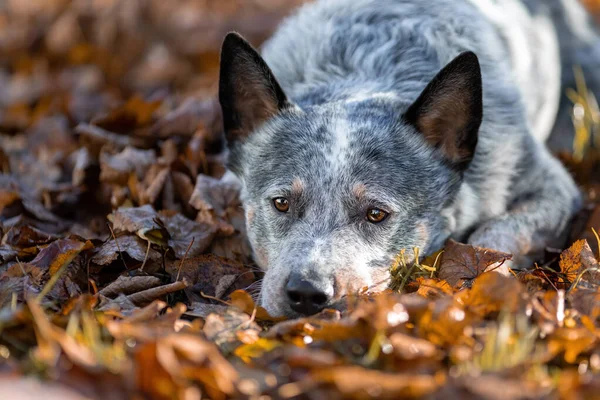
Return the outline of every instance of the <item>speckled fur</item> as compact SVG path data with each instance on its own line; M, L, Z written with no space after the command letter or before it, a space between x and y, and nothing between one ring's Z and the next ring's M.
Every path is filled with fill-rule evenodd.
M502 3L492 0L323 0L305 6L286 21L262 49L262 54L293 106L288 108L258 127L244 140L230 141L230 169L240 178L250 241L266 273L261 291L261 303L274 315L294 315L285 299L284 284L292 271L333 292L334 299L365 286L385 288L389 265L400 249L418 247L425 253L438 249L448 237L513 253L517 265L555 241L581 203L579 192L565 169L553 158L540 140L548 136L551 123L536 120L543 113L556 114L561 87L559 58L530 63L518 69L518 54L511 50L511 40L531 39L525 50L539 53L522 55L535 61L564 49L573 58L573 43L593 47L597 38L584 14L575 17L575 23L589 31L579 32L555 10L566 6L572 14L579 11L575 0L511 1L525 16L543 21L551 39L540 45L533 26L520 26L522 35L507 31L486 16L483 8ZM481 64L484 112L474 159L463 175L448 167L440 155L400 117L439 70L462 51L475 51ZM383 224L371 225L363 218L367 207L380 204L392 212ZM290 197L291 210L286 215L276 212L271 199L278 196ZM555 73L544 71L545 83L538 82L548 63L557 63ZM563 59L563 64L577 62Z

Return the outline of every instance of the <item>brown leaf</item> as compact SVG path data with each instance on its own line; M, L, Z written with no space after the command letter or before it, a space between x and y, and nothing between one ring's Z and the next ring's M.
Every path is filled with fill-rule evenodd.
M332 385L346 398L357 398L362 399L373 397L384 399L413 398L426 396L436 391L438 387L442 385L445 379L443 376L436 377L428 375L406 374L396 374L371 370L358 366L340 366L316 371L311 373L311 377L314 381Z
M22 249L47 244L59 238L60 236L44 232L32 226L19 224L18 226L14 226L6 233L2 239L2 243Z
M110 154L105 151L101 152L100 157L100 181L122 185L126 185L128 181L130 174L135 173L140 180L147 171L148 168L156 162L156 155L154 150L141 150L128 146L122 151L115 154Z
M211 244L216 231L215 226L193 221L178 213L173 212L161 211L159 214L161 219L164 223L170 237L168 244L173 250L177 258L182 259L187 251L187 257L194 257L199 255L207 249Z
M214 297L218 295L218 290L223 277L230 276L234 277L233 281L229 280L230 284L224 290L221 285L222 294L228 293L234 290L246 288L254 282L255 278L253 271L242 264L210 254L207 254L185 259L183 264L179 261L173 261L167 264L167 271L171 276L173 280L185 277L192 286L185 290L191 301L206 302L206 298L202 297L201 293Z
M58 271L62 266L71 262L81 251L92 248L93 246L91 242L82 242L77 240L65 239L60 239L51 243L39 253L35 259L29 263L43 271L47 271L51 275Z
M461 377L452 383L460 386L462 390L457 394L448 396L448 398L459 396L463 398L484 399L491 400L521 400L530 399L547 398L550 390L540 382L532 382L518 378L514 378L485 374L474 379L470 377Z
M548 339L548 350L555 355L563 353L565 361L572 364L576 363L579 355L591 349L593 344L598 340L596 336L586 328L557 328Z
M162 137L170 137L175 135L192 136L199 126L210 126L212 122L220 113L220 109L217 102L212 99L202 99L188 98L180 106L166 115L155 123L151 130L153 134Z
M211 314L223 314L227 311L228 306L220 304L213 304L193 302L186 311L185 315L197 318L201 318L205 319Z
M47 400L85 400L89 397L80 394L75 390L65 385L40 381L32 377L28 378L12 376L0 376L0 387L5 398L10 399L22 399L22 400L43 398Z
M74 131L81 135L81 139L83 143L90 152L91 153L97 156L102 146L109 144L117 148L124 148L128 146L139 146L144 147L144 141L143 139L120 135L116 133L108 131L97 126L84 123L80 123L76 127Z
M196 220L218 225L219 233L226 236L233 234L236 228L243 229L243 212L239 198L239 184L229 175L224 176L221 180L204 175L198 175L195 188L190 200L190 204L200 212Z
M120 275L117 279L107 286L98 292L101 295L112 298L122 294L126 295L138 292L158 286L162 283L159 278L151 276L126 276Z
M440 279L445 280L453 287L459 287L463 285L469 285L471 281L480 275L492 265L504 262L511 259L512 255L488 249L475 247L470 245L464 244L449 240L446 245L445 250L442 256L439 272Z
M582 314L590 317L592 321L597 321L600 317L600 289L591 289L579 287L574 290L570 291L567 298L572 308L573 308Z
M100 246L97 249L91 260L95 264L103 266L110 264L120 258L120 253L125 254L137 261L142 262L146 259L153 261L158 262L162 259L162 254L150 247L148 250L148 243L136 236L131 235L127 235L108 240Z
M215 343L225 354L233 351L243 343L240 339L244 334L249 335L254 335L257 339L257 333L262 330L257 324L249 315L233 308L229 308L223 314L208 314L202 331L207 339Z
M1 215L4 209L10 206L17 201L20 200L20 196L18 192L16 191L4 189L0 189L0 215Z
M223 237L216 237L209 248L207 252L229 259L244 263L252 263L252 250L245 235L241 233L236 233L231 236Z
M411 336L400 332L395 332L388 338L394 350L394 354L398 357L404 360L412 360L420 358L431 358L439 355L440 353L436 346L429 341Z
M575 282L579 275L583 273L581 280L585 282L589 282L597 285L600 284L600 270L599 272L600 266L596 260L594 255L589 245L586 240L579 240L566 250L561 253L559 264L561 271L567 281L571 284Z
M116 232L128 232L135 233L143 239L164 247L168 247L169 234L153 207L149 205L145 205L141 207L120 208L107 217L113 223L113 227Z
M492 271L483 274L475 279L471 289L457 293L455 297L470 310L482 316L505 309L511 312L516 312L519 306L523 303L524 287L518 280L512 277L507 277Z
M263 307L256 305L250 294L242 290L237 290L231 294L231 304L238 308L244 312L250 315L255 315L256 319L266 321L275 321L275 322L287 319L283 317L272 317Z
M150 303L158 299L162 298L168 294L181 290L185 289L189 285L185 279L173 283L152 288L148 289L129 295L128 298L130 301L137 305L145 305Z
M417 292L420 295L426 298L433 299L445 295L452 295L453 291L452 287L446 281L442 280L430 279L418 278L417 282L419 285Z
M202 384L209 398L222 399L227 395L233 395L238 377L238 373L223 357L214 345L197 336L180 334L178 335L171 335L157 342L144 345L137 349L135 356L139 364L145 368L138 368L136 380L138 385L145 392L151 394L168 392L175 393L176 384L181 378Z
M127 133L133 129L147 125L151 122L153 114L160 105L160 101L147 102L138 96L133 96L124 104L121 107L111 110L107 115L93 119L91 123L105 130L120 133Z

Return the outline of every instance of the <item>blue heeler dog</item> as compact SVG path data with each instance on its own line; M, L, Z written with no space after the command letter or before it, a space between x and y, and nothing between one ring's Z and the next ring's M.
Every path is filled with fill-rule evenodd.
M237 34L231 32L223 43L219 92L229 153L229 168L240 180L248 234L257 262L266 271L259 299L271 314L293 316L311 314L336 303L343 296L367 286L375 290L385 288L389 278L389 265L401 249L420 248L423 254L437 250L450 237L514 254L512 267L522 265L558 238L582 203L579 191L567 172L542 143L560 124L568 129L568 104L562 99L564 86L571 85L573 64L584 65L590 85L600 88L600 37L577 0L322 0L306 5L286 21L262 49L262 56Z

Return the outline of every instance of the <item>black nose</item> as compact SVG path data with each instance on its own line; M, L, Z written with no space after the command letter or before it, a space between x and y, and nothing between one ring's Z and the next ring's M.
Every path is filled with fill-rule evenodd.
M326 307L330 299L329 295L323 290L318 288L311 282L292 275L288 281L286 287L286 291L290 306L294 311L304 315L311 315L317 313Z

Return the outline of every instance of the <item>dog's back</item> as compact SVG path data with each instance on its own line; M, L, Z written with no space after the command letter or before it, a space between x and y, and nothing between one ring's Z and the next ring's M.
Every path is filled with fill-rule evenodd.
M293 17L287 20L274 37L264 45L263 55L287 94L300 105L312 105L339 100L360 99L362 94L403 92L407 102L414 100L427 81L443 66L462 51L473 50L480 58L486 95L497 97L508 79L516 83L533 135L540 140L548 139L561 104L560 125L562 131L570 123L568 101L564 95L564 87L574 87L573 65L582 65L590 87L600 89L600 73L597 66L600 61L600 47L591 19L577 0L438 0L425 2L416 0L334 0L308 4Z

